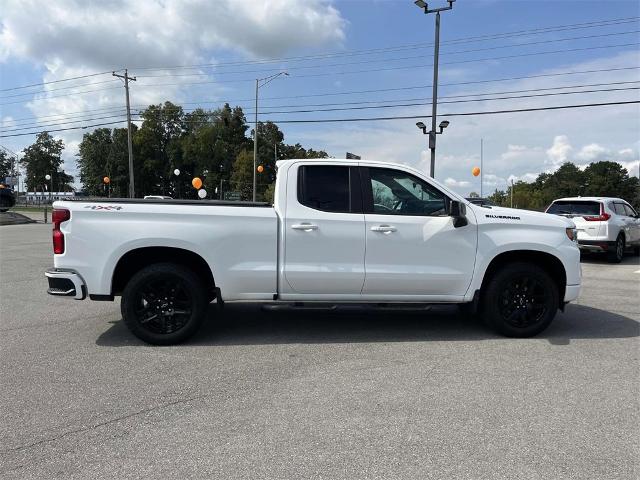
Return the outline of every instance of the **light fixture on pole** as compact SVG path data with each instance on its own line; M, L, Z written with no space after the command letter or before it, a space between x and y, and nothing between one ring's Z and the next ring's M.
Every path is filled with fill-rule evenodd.
M255 109L254 138L253 170L253 201L256 202L257 160L257 148L258 126L258 96L259 88L263 87L280 76L290 76L287 72L283 71L276 74L260 79L256 79L255 90Z
M432 113L431 117L432 123L431 131L429 133L429 147L431 151L430 175L433 179L435 175L435 160L436 138L437 104L438 70L439 50L440 24L440 11L452 10L455 0L448 0L448 7L429 9L427 2L420 0L414 2L419 8L423 9L425 14L436 13L435 24L435 36L434 53L432 95ZM440 133L442 133L442 128L447 128L441 125L441 129Z
M416 125L425 135L429 135L429 147L432 153L431 161L431 170L430 175L433 179L434 175L434 169L435 159L434 155L435 149L436 135L442 134L444 130L449 126L450 122L444 119L439 125L439 131L435 131L435 125L432 131L427 131L427 126L422 122L417 122Z

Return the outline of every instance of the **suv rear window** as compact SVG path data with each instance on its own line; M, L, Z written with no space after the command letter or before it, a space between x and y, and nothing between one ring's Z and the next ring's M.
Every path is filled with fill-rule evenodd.
M580 216L584 215L589 216L596 216L600 215L600 202L590 201L556 201L548 208L547 213L560 215L564 214Z

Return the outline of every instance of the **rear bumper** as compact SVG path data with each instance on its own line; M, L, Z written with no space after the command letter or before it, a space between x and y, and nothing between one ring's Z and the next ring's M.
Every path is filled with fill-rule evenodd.
M45 274L48 280L49 287L46 292L50 295L72 297L77 300L82 300L86 298L87 294L87 289L84 281L77 272L67 269L59 269L54 268L46 270Z
M578 245L581 250L589 251L604 252L610 249L615 247L615 241L601 240L584 240L578 239Z

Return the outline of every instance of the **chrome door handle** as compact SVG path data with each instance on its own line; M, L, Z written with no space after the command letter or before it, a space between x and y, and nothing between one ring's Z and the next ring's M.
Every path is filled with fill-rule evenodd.
M371 227L371 231L377 232L388 233L394 232L397 230L396 227L388 225L377 225L379 226L375 226Z
M295 230L302 230L307 232L315 230L317 230L319 226L307 223L303 223L301 224L297 224L291 225L291 228Z

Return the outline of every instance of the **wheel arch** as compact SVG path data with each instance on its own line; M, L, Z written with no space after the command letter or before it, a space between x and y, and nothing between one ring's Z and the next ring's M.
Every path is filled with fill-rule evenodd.
M481 286L481 291L484 290L488 282L494 274L507 264L518 262L524 262L533 264L538 266L545 270L551 277L555 283L558 289L559 308L564 308L564 300L567 281L567 276L565 268L561 260L557 257L549 253L535 250L514 250L500 253L493 258L487 267L484 274Z
M153 246L151 247L143 247L130 250L120 257L114 269L111 281L111 295L121 295L127 283L133 275L145 267L155 263L172 263L184 266L195 272L203 282L212 300L216 295L216 287L212 271L206 260L198 254L190 250L174 247L163 247Z

